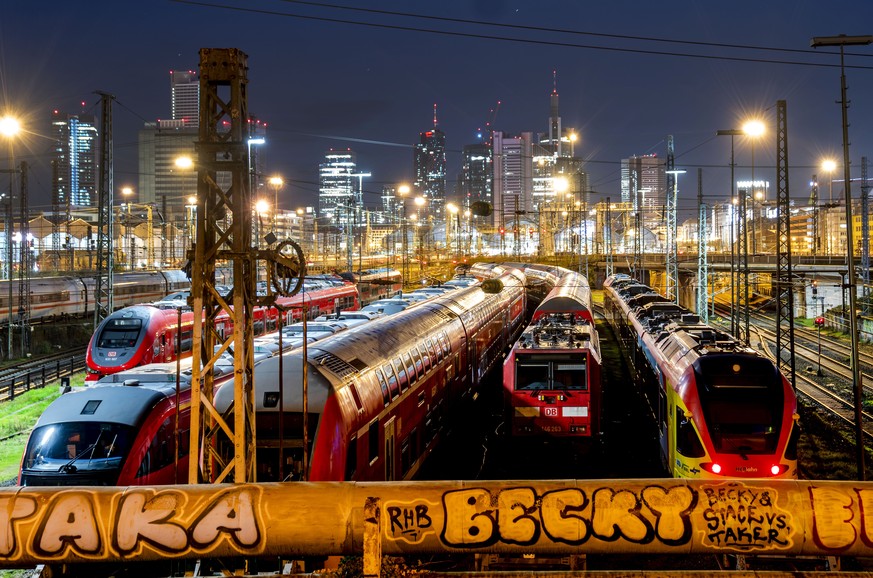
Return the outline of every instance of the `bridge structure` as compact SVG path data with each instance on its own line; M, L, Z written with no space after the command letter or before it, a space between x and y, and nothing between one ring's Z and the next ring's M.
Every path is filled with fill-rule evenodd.
M154 487L0 488L0 567L14 568L45 564L127 563L166 560L281 557L295 559L311 556L364 555L364 576L378 576L382 555L468 554L487 553L555 555L610 554L731 554L745 556L873 556L873 482L654 479L650 480L465 481L382 483L310 483L206 485Z

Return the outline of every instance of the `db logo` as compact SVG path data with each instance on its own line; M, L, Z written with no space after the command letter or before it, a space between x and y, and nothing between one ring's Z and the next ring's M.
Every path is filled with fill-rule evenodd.
M558 415L558 408L554 407L548 407L544 408L544 415L548 417L557 417Z

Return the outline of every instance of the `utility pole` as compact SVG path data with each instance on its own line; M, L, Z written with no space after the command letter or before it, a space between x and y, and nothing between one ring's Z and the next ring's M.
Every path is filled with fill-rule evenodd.
M870 308L870 303L869 299L871 291L870 284L870 258L869 193L870 187L868 179L868 159L864 155L861 160L861 268L860 266L861 275L863 302L863 314L869 314Z
M95 305L93 323L95 333L99 325L113 310L113 270L114 266L113 203L114 190L113 179L114 170L113 161L112 104L115 98L112 94L97 91L101 98L101 133L100 145L101 157L98 191L98 213L96 246L97 254L97 265L95 291ZM69 214L70 199L68 195L67 205ZM69 219L66 227L69 232ZM68 250L70 243L68 235Z
M859 36L840 35L829 37L814 37L811 42L811 47L839 46L840 54L840 69L843 159L847 250L847 280L845 289L849 292L848 312L849 328L851 340L851 367L853 376L857 471L859 480L866 480L862 417L863 389L859 351L858 317L856 304L857 290L854 257L850 159L849 150L847 86L844 62L844 46L870 45L873 41L873 35Z
M29 213L28 198L28 165L23 160L20 165L20 222L19 231L21 237L19 259L19 303L18 310L21 333L21 340L20 344L22 357L27 357L30 351L30 326L31 310L30 287L30 236L28 217Z
M702 169L698 168L698 260L697 283L698 287L696 304L697 312L701 320L705 324L709 324L708 296L709 295L708 284L708 248L709 230L707 220L707 213L708 207L703 201Z
M777 188L777 293L776 348L779 368L796 390L794 335L794 307L793 274L791 258L790 205L788 171L788 147L787 104L785 100L778 100L777 105L777 128L776 133L777 151L776 166Z
M610 197L606 197L605 218L603 227L604 243L604 252L606 260L606 269L605 273L606 279L614 274L614 266L612 244L612 222Z
M256 305L275 303L275 294L258 299L255 289L258 259L268 260L275 285L279 268L295 276L300 272L295 292L300 288L305 260L297 245L294 261L280 257L282 246L293 242L285 241L279 248L260 250L252 244L252 180L249 173L249 127L247 109L247 56L238 49L200 49L200 124L197 151L198 188L197 192L196 241L187 256L192 263L192 308L204 315L195 315L193 337L195 350L192 375L189 482L230 482L256 482L256 444L254 410L254 377L253 310ZM232 346L234 356L234 378L233 383L234 403L223 416L219 416L212 405L214 390L213 365L219 356ZM215 285L216 261L233 263L233 290L231 304L218 295ZM219 343L214 319L223 311L234 321L232 334ZM220 451L219 437L226 434L233 448L233 457L229 462ZM230 181L230 187L225 191L217 183ZM218 179L218 173L225 173L230 179ZM201 449L206 454L196 456Z

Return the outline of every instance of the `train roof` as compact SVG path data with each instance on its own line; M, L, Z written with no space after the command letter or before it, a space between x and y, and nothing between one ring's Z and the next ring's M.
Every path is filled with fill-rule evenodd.
M562 349L575 348L579 349L593 346L598 349L596 341L591 339L594 329L592 325L586 321L578 321L572 317L566 318L560 314L552 314L544 317L528 326L524 331L517 342L518 349Z
M466 312L490 297L480 285L457 290L420 303L394 315L381 317L363 325L349 329L308 346L307 351L309 369L307 375L308 402L310 410L316 413L323 408L332 389L345 386L360 372L370 367L379 367L407 350L410 346L448 321L463 319ZM302 347L283 355L283 408L287 411L300 411L302 407ZM275 403L279 380L279 355L259 362L255 374L255 403L258 410L279 409ZM222 387L216 394L215 407L221 413L228 408L233 398L233 388ZM510 274L521 287L521 272ZM505 279L504 285L509 285L509 279ZM476 319L466 319L474 324Z
M39 427L56 423L79 422L108 422L134 426L140 423L143 415L149 411L156 403L175 393L175 387L164 383L152 383L135 386L115 384L95 385L82 390L65 394L55 400L47 407L39 418L35 427Z

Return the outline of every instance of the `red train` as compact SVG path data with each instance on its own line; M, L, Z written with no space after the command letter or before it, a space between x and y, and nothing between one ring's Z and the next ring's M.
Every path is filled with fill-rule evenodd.
M139 305L122 309L112 313L100 324L91 339L86 352L87 381L95 381L105 375L147 364L173 361L178 357L190 357L193 338L194 313L190 310L181 311L181 325L178 309L161 309L148 305ZM320 279L305 280L303 290L292 297L278 299L279 303L291 308L286 314L285 324L300 320L304 301L310 319L334 312L337 307L343 310L355 310L360 308L360 300L356 287L347 281ZM254 335L262 335L277 329L280 314L276 308L256 307L253 313ZM225 336L233 330L231 318L223 313L217 316L215 323L218 333Z
M512 436L546 435L560 437L591 438L601 433L601 356L599 340L591 312L591 291L587 280L583 275L567 270L553 289L535 310L532 321L512 348L503 365L504 396L510 417Z
M525 304L524 279L522 272L512 269L479 285L460 289L417 303L401 312L343 332L309 346L306 361L299 349L284 356L283 374L279 375L279 358L269 358L259 363L255 377L256 425L258 481L302 478L302 363L307 363L310 454L308 480L316 481L408 479L413 476L438 442L447 419L464 397L474 394L487 371L500 363L501 356L523 328ZM222 388L216 393L215 407L221 413L233 402L233 388ZM281 396L285 413L280 417L278 408ZM279 455L279 438L285 451Z
M486 371L498 364L503 352L522 329L525 298L522 273L513 270L497 279L413 305L402 312L342 332L308 346L310 480L388 480L411 477L438 442L446 419L464 397L475 393ZM19 485L155 485L187 482L190 417L190 358L178 361L182 368L177 381L176 363L152 364L105 377L98 385L64 396L48 407L34 428L23 456ZM279 480L280 462L286 467L281 478L300 477L302 464L302 397L300 388L303 354L300 348L283 356L283 375L279 376L279 356L267 358L255 365L258 481ZM224 412L233 399L233 388L220 385L233 376L233 367L217 366L215 407ZM278 417L278 395L283 394L284 416ZM285 451L280 457L278 440L283 434Z
M697 316L670 300L646 298L655 292L625 275L614 275L604 281L604 310L628 361L634 382L642 394L657 425L662 462L669 473L676 477L717 479L734 478L797 478L797 440L799 432L795 392L773 361L712 326L702 324Z

